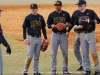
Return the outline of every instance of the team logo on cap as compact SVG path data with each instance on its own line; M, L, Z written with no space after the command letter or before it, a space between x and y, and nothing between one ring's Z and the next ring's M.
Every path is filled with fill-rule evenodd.
M60 3L56 1L54 4L56 5L60 5Z

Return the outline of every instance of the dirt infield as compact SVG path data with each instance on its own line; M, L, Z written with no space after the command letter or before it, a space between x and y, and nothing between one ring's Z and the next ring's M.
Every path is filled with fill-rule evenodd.
M30 14L30 12L29 5L17 5L11 6L9 5L3 6L4 5L0 6L0 8L2 8L4 10L2 14L2 17L0 18L0 22L2 25L2 27L4 31L4 33L15 34L13 33L18 34L22 34L22 26L24 19L26 15ZM45 20L46 21L49 14L51 12L54 10L54 6L52 5L39 5L39 9L38 13L39 13L44 16ZM77 6L73 5L63 5L63 8L62 9L69 12L70 14L71 16L73 12L73 11L77 9ZM100 38L99 40L100 34L100 25L98 25L100 24L96 25L96 32L95 30L97 41L97 49L100 50ZM86 7L92 9L98 14L99 18L100 16L100 5L90 5ZM69 40L69 48L72 49L72 42L73 42L72 40L74 39L74 35L72 34L74 34L73 29L70 33ZM47 32L48 38L50 41L51 35L51 29L50 31L47 27ZM16 39L18 40L22 42L22 39Z

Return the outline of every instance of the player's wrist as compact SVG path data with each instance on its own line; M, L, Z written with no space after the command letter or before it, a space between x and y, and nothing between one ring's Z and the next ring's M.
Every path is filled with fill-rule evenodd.
M77 29L77 25L74 25L74 29Z

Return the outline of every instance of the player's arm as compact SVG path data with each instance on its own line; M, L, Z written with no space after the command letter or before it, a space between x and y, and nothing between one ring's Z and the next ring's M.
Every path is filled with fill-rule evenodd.
M70 20L71 25L72 26L68 28L67 32L69 33L74 26L73 22L74 20L74 12Z
M47 22L48 28L51 29L56 28L56 26L57 25L53 24L53 21L51 17L51 13L48 17Z
M67 11L66 18L66 25L65 23L66 27L71 27L72 26L70 22L71 22L70 19L71 19L69 13Z
M46 27L44 26L46 26L43 16L42 18L42 31L45 39L47 39Z
M96 13L92 10L93 16L92 14L94 22L96 24L100 23L100 20Z
M9 54L11 54L11 50L10 46L3 35L1 33L0 38L0 42L8 49L6 50L7 54L11 55Z
M26 37L26 30L28 26L28 24L29 22L27 17L26 17L22 26L23 28L23 38L25 43L28 44L28 39Z
M78 18L76 17L74 17L73 26L74 24L74 29L79 30L77 29L82 29L83 27L83 25L78 25Z

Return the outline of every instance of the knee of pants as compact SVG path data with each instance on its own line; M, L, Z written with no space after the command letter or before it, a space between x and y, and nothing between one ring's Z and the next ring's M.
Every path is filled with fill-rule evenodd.
M34 60L39 60L39 56L34 56Z
M68 53L66 52L64 52L62 53L63 57L68 57Z

